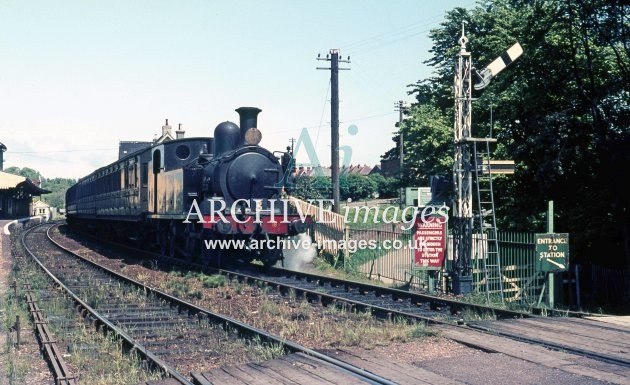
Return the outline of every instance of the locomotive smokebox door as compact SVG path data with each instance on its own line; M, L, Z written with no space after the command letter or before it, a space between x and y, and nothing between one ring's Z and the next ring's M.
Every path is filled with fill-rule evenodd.
M221 168L219 180L226 201L234 201L238 199L265 198L271 198L276 196L279 190L278 186L281 176L281 167L267 151L262 149L255 151L242 149L238 151L234 158L225 162Z

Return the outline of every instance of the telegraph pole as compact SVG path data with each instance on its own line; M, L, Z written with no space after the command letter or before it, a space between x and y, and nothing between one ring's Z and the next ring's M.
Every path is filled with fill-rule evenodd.
M317 67L317 69L325 69L331 71L331 158L331 173L333 196L333 212L338 213L340 208L339 175L339 103L338 70L349 70L349 68L339 68L339 63L350 63L350 58L344 59L340 57L338 49L331 49L324 59L319 54L317 60L331 61L331 67Z
M403 159L404 155L403 146L403 133L402 128L403 112L405 108L404 106L405 102L400 99L395 106L395 110L399 112L399 120L398 124L399 132L399 174L401 182L401 185L399 193L400 207L404 206L403 197L404 186L402 185L403 173L403 167L404 163Z

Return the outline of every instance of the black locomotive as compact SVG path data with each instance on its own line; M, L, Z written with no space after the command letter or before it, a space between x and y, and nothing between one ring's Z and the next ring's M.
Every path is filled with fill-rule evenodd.
M199 258L203 263L216 264L227 258L247 261L258 259L266 265L272 265L282 258L282 238L306 232L310 219L301 215L281 197L287 172L273 152L259 146L261 134L257 127L258 108L242 107L236 110L240 116L240 127L230 122L221 123L215 129L213 138L196 138L176 139L159 143L129 154L81 179L66 192L67 221L70 225L91 229L113 238L131 240L139 246L159 248L164 255L193 259Z

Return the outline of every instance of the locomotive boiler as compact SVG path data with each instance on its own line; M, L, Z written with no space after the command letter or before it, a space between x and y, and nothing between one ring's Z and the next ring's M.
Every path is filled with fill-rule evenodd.
M272 265L282 258L282 239L305 232L311 219L301 215L281 197L287 172L275 154L259 145L262 135L257 126L257 115L262 110L252 107L242 107L236 110L240 117L240 126L226 120L215 128L213 138L180 138L157 143L133 152L79 180L66 194L67 221L72 226L90 229L103 236L135 242L136 246L157 248L165 255L190 259L199 259L202 263L217 264L229 260L250 261L256 259L267 265Z

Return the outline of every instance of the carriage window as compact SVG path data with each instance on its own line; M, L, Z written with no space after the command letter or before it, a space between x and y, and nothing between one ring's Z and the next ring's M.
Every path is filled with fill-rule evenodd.
M186 159L190 156L191 152L190 148L186 145L182 144L178 146L177 147L175 151L176 156L181 160L185 160Z
M161 154L159 150L157 150L153 152L153 174L155 175L159 174L160 170L162 169L161 160Z
M147 186L148 174L148 163L142 163L141 166L141 182L143 187L145 187Z

